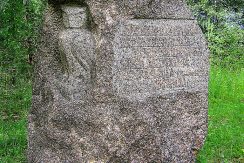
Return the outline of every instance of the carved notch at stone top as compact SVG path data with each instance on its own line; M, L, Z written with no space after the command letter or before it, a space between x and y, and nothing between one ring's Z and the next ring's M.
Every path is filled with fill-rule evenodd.
M86 26L87 18L86 9L85 7L73 6L68 5L64 5L60 8L62 8L63 14L63 18L64 26L67 28L85 28Z

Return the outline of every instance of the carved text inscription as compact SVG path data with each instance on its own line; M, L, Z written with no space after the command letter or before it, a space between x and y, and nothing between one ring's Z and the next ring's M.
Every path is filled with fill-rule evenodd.
M113 69L113 86L115 91L119 96L133 100L141 100L154 95L159 95L177 92L178 91L201 91L207 89L207 84L206 77L208 74L208 55L204 40L200 34L199 28L194 20L167 20L161 19L159 20L139 19L127 21L121 24L115 37L114 44L114 51L115 53Z

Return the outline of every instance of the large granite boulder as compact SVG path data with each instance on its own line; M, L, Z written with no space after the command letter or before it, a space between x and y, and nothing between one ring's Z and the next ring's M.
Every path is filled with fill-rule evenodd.
M174 162L194 162L197 153L203 144L207 131L208 87L209 55L206 44L201 31L183 0L79 0L75 1L63 0L49 0L45 12L42 30L42 35L38 52L34 57L35 63L33 97L33 102L29 117L29 137L28 162L33 163L149 163Z

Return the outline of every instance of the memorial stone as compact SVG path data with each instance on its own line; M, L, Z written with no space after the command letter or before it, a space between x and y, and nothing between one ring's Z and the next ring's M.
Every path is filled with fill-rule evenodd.
M184 163L195 162L196 156L203 144L207 133L209 52L203 35L186 4L183 0L67 0L49 0L45 11L39 48L34 58L35 66L34 70L33 97L32 107L29 114L28 163L146 163L180 162Z

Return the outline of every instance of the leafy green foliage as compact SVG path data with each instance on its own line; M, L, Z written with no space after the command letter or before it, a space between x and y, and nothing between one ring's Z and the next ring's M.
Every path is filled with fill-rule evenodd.
M31 59L31 55L35 52L39 25L41 22L42 5L41 0L30 0L28 4L23 4L23 0L4 0L0 2L0 162L3 163L26 162L26 155L25 151L27 146L26 129L27 113L31 103L31 76L32 70Z
M211 51L212 57L211 62L212 60L212 64L218 65L224 67L228 67L231 69L239 68L244 66L244 31L239 28L235 27L228 27L228 26L220 30L216 29L213 33L210 33L208 37L209 43L209 47Z
M24 6L19 3L21 1L8 1L3 9L3 12L0 12L1 22L0 30L1 50L0 61L1 59L1 67L5 69L8 73L10 72L15 74L18 73L20 74L27 70L27 65L20 63L27 62L25 53L26 54L27 53L26 48L23 43L28 31L28 25L25 19L24 18ZM19 71L15 71L17 66L19 66Z
M1 7L0 18L0 85L2 97L8 98L2 95L4 91L6 96L12 93L11 91L15 90L18 87L19 83L25 82L29 83L31 76L31 55L35 52L35 48L38 35L38 26L42 20L40 19L41 13L41 7L38 7L41 1L39 0L34 0L30 1L29 5L24 5L22 0L18 0L14 1L8 0L10 1L5 1L4 6L3 3ZM2 107L0 111L1 113L4 109ZM31 19L32 17L36 17L35 19ZM26 11L29 10L29 12Z
M233 1L213 0L215 1L207 0L187 0L191 7L195 16L198 20L199 24L204 32L209 44L209 48L211 52L211 63L219 66L225 68L227 67L233 69L237 69L244 66L244 29L243 31L244 25L244 1L240 0Z
M14 1L8 0L1 7L0 18L0 37L1 53L0 57L2 66L8 69L18 69L17 73L22 74L29 70L31 68L26 64L28 61L28 57L29 53L34 51L29 51L30 45L35 45L38 36L37 29L42 19L40 19L42 10L41 0L31 0L28 5L23 4L23 0L18 0ZM31 43L27 41L31 41Z

